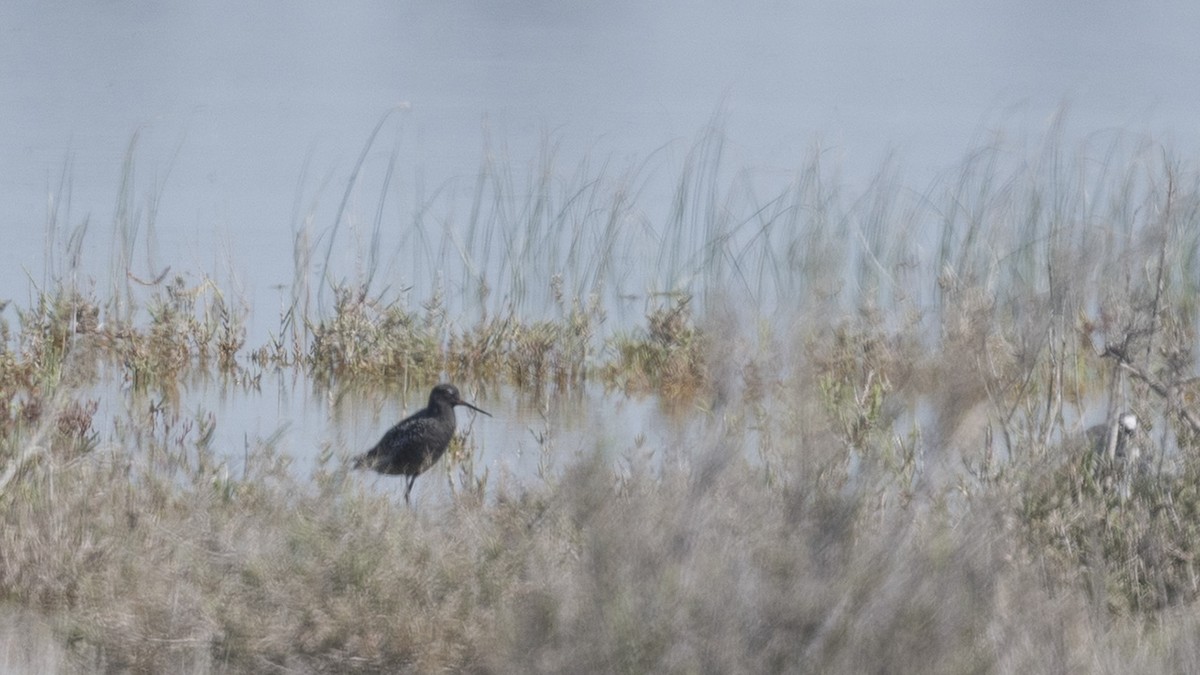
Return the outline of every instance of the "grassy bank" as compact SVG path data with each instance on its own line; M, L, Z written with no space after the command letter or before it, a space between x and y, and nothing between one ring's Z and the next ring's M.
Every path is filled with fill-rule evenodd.
M1056 143L1014 159L998 146L981 149L931 187L909 190L890 169L856 194L814 160L773 198L756 198L745 176L721 171L718 136L706 136L684 162L656 247L630 246L684 283L649 284L640 318L620 324L607 320L613 276L628 262L614 245L589 258L573 246L512 246L456 286L461 294L504 287L513 269L544 270L544 306L478 292L469 312L435 288L420 300L374 289L379 269L346 282L323 279L326 304L311 291L313 249L296 254L297 281L271 340L248 345L244 311L216 282L168 275L104 292L62 279L28 305L4 308L0 382L0 664L9 671L120 672L1178 672L1200 661L1194 608L1200 587L1194 362L1200 197L1196 171L1149 145L1067 153ZM410 509L363 483L330 451L304 476L288 465L293 451L277 437L253 440L245 450L214 447L211 416L173 405L172 383L201 369L245 388L276 369L294 370L331 388L438 381L550 391L594 386L659 399L684 421L649 463L614 447L555 459L561 470L527 479L478 472L465 451L443 468L455 479L452 498ZM567 231L578 241L617 241L641 191L575 175L560 194L539 170L533 191L482 171L476 202L502 205L525 242ZM1091 451L1072 442L1084 426L1125 410L1136 412L1148 465L1121 491ZM94 385L110 380L131 403L111 426L95 423ZM480 206L458 232L461 251L496 252L481 241L499 217Z

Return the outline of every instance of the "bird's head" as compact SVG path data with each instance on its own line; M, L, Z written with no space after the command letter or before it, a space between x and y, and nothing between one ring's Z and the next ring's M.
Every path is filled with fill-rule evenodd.
M492 416L489 413L463 400L460 395L459 390L453 384L443 383L434 387L430 396L430 406L434 407L438 405L460 406L464 406L488 416Z

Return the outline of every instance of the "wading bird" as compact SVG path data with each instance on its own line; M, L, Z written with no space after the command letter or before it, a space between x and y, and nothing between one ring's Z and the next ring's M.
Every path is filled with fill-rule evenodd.
M386 475L403 475L408 477L404 500L409 503L410 494L417 477L437 462L447 449L456 428L455 406L464 406L490 417L489 413L463 400L455 386L450 384L439 384L432 389L427 407L404 419L387 431L378 443L368 451L353 458L353 468L367 468Z
M1139 426L1137 417L1131 413L1124 413L1113 423L1093 426L1085 432L1092 450L1097 456L1105 459L1110 462L1115 461L1128 462L1132 464L1137 462L1140 456L1140 449L1133 441L1133 437Z
M1094 476L1109 488L1115 487L1121 499L1129 499L1134 476L1148 471L1147 462L1148 458L1143 457L1136 436L1139 424L1136 416L1131 413L1123 413L1112 423L1094 426L1086 430L1086 439L1093 455Z

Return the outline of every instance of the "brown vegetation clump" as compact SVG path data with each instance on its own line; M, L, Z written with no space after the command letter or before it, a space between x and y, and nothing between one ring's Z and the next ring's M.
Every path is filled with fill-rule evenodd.
M435 374L442 368L436 335L439 327L426 321L396 305L381 306L366 296L363 289L338 288L332 316L327 320L320 320L311 325L311 339L307 363L319 379L346 376L368 377L377 380L392 378L411 372L414 376Z
M520 388L537 390L548 385L564 388L581 386L595 367L593 342L598 324L603 322L603 314L594 297L586 303L576 298L568 305L559 286L555 281L555 303L560 315L557 319L529 322L524 321L510 310L502 318L485 316L471 328L452 332L447 349L450 370L457 376L506 381Z
M630 335L619 336L612 341L615 357L602 371L604 378L631 393L656 392L668 398L691 398L706 391L710 385L706 360L709 356L704 333L693 324L689 307L691 297L681 296L673 299L669 305L657 307L647 313L647 327Z

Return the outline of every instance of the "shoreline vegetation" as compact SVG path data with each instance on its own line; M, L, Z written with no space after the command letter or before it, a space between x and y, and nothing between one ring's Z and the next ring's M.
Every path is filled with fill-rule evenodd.
M926 190L903 186L901 167L889 164L858 193L842 183L817 153L775 192L764 192L750 172L726 170L721 133L709 130L678 161L644 162L616 178L587 164L561 171L549 149L526 174L485 157L463 222L443 190L419 203L397 237L383 216L359 239L317 232L310 217L293 229L295 275L277 325L263 342L247 338L248 307L211 276L134 268L134 252L153 236L153 208L139 212L131 178L118 199L108 282L88 278L84 240L96 234L49 219L48 283L27 303L0 306L0 665L11 672L918 672L943 673L1180 672L1200 663L1200 415L1195 361L1200 250L1200 173L1153 142L1125 137L1068 151L1054 130L1040 147L1016 153L998 143L980 148ZM596 386L681 409L684 430L664 447L640 448L657 460L613 462L603 449L554 460L556 468L527 481L490 476L472 463L478 437L457 440L443 464L456 486L448 500L409 507L351 477L332 448L304 476L288 466L291 449L277 437L250 440L245 450L215 447L213 414L181 410L172 392L183 378L205 372L230 387L254 388L265 373L295 372L328 389L380 390L398 381L557 392ZM1138 415L1145 461L1118 491L1113 466L1074 442L1085 426L1127 410ZM111 382L130 402L111 424L96 424L96 385ZM408 256L431 259L405 277L381 260L391 241ZM612 306L638 283L641 316L614 321ZM662 213L642 201L665 173L672 197ZM333 275L343 244L363 263L349 279ZM236 472L225 457L245 454Z

